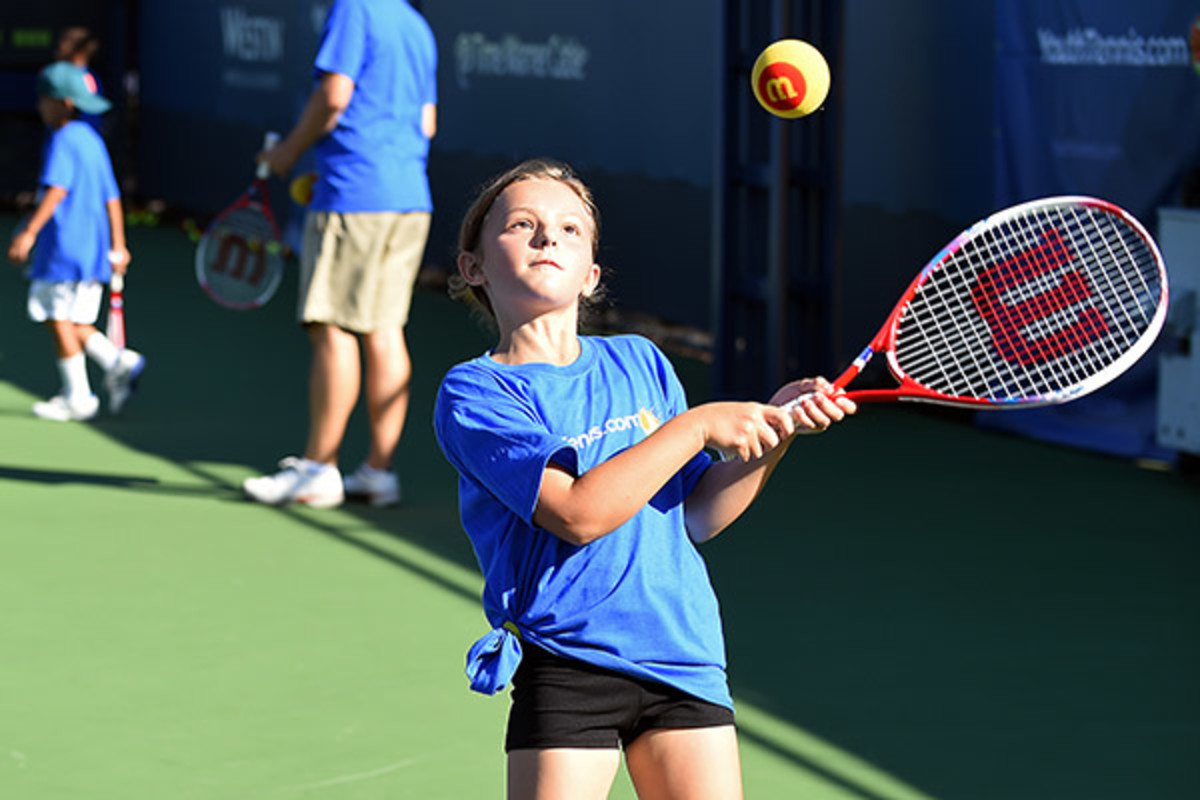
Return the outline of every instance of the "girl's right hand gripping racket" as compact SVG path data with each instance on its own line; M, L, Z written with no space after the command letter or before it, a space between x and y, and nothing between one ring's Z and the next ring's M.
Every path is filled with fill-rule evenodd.
M1034 200L996 213L964 231L930 261L911 284L871 343L834 383L838 390L848 386L877 352L883 352L899 387L846 392L856 402L907 400L981 409L1015 409L1064 403L1094 391L1120 375L1149 349L1164 323L1168 301L1167 271L1157 245L1136 218L1109 202L1087 197L1069 196Z
M269 301L278 287L283 275L285 249L269 201L268 187L269 167L263 163L258 165L255 179L241 196L217 216L200 238L195 255L195 270L199 285L218 304L232 309L247 310L260 307ZM279 141L279 134L270 131L264 138L263 150L272 147Z

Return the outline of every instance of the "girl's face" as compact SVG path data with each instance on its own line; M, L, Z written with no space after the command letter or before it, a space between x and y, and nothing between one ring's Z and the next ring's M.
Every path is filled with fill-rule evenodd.
M497 197L484 221L478 253L460 255L459 269L467 283L484 287L498 319L526 319L553 311L577 309L580 296L590 295L599 281L600 268L593 260L593 223L584 203L570 187L556 180L526 179L511 184Z

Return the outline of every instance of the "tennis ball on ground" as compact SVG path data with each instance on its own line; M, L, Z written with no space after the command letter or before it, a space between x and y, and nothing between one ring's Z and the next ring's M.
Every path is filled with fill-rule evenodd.
M824 101L829 91L830 77L828 65L820 51L807 42L796 39L783 39L768 45L760 54L753 65L751 77L752 87L755 97L768 112L783 118L797 118L813 113Z
M313 187L317 177L316 173L310 172L296 177L291 182L289 188L290 195L293 201L299 205L307 205L311 202L313 194Z

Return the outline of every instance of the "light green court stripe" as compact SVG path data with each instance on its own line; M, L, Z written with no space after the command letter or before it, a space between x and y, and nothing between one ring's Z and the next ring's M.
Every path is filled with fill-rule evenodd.
M824 782L829 793L810 795L807 800L821 800L826 797L879 798L889 800L935 800L932 797L877 768L860 758L796 726L782 720L765 711L735 697L739 730L741 731L743 748L760 742L771 750L787 755L792 761L810 765L815 776L827 776Z

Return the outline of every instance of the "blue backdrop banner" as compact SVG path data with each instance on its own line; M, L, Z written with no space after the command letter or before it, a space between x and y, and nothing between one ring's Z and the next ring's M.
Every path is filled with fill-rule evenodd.
M998 207L1049 194L1076 193L1095 195L1116 202L1144 220L1152 220L1156 206L1173 203L1182 177L1197 164L1200 147L1200 81L1190 43L1200 9L1197 0L1010 0L996 4L998 47L995 96L998 139L995 155L995 183Z
M997 208L1040 196L1083 193L1113 201L1138 216L1152 230L1158 206L1179 204L1200 159L1200 82L1196 54L1200 46L1200 3L1190 0L1010 0L996 4L997 49L995 103L997 137L994 159ZM1157 388L1157 354L1153 351L1123 377L1096 394L1066 406L1011 415L980 415L981 424L1059 442L1132 457L1173 458L1155 444L1155 400Z

